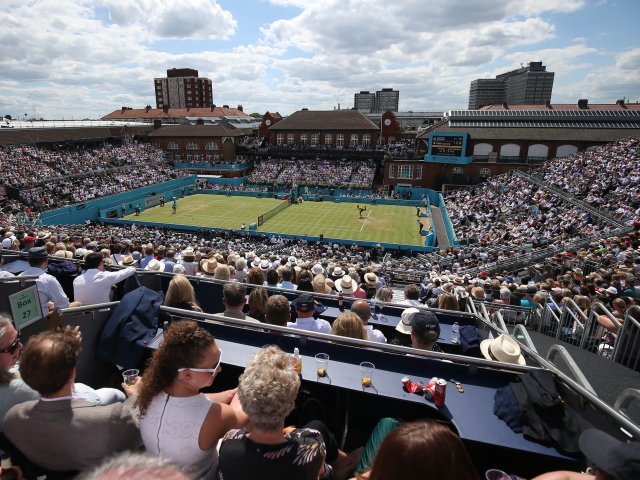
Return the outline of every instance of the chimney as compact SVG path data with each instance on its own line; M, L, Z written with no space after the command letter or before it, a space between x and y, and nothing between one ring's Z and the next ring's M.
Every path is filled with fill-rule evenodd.
M215 107L215 106L213 103L210 108L210 111L213 112Z
M196 125L204 125L204 120L202 118L198 118L196 121Z
M228 109L229 109L229 105L224 104L223 107L223 108Z
M578 102L578 108L583 109L588 109L588 99L579 99Z
M160 119L155 119L153 123L154 130L158 129L162 127L162 123Z
M152 106L148 105L145 107L145 112L149 113L148 112L150 111L151 107Z
M619 99L616 101L616 105L618 105L623 108L626 109L627 107L626 108L624 97L623 99Z
M243 107L242 105L238 105L237 107L237 111L238 110L241 112L243 112Z
M509 109L509 107L507 103L506 102L502 104L503 108L505 109Z
M550 108L552 108L550 100L549 99L545 101L545 104L546 108L552 109Z
M127 109L126 105L125 107L124 105L121 109L121 113L124 113Z
M164 106L163 108L163 112L168 115L169 111L169 106Z

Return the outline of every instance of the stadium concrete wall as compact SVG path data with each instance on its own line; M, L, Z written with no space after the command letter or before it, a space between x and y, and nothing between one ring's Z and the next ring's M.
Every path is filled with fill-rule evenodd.
M97 221L103 212L119 207L123 203L126 205L139 203L145 197L151 194L165 194L166 197L176 196L180 196L182 187L187 187L194 184L196 176L188 176L140 188L126 192L67 206L42 213L40 218L42 225L64 225L81 224L87 221Z
M175 162L174 164L175 168L182 169L213 170L211 171L222 170L241 170L249 168L250 164L246 163L222 164L212 164L207 162L197 163Z

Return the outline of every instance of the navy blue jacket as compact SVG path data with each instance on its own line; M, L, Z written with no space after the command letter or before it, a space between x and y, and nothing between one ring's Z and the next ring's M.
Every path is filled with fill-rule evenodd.
M100 335L97 353L98 358L118 365L125 368L137 368L141 360L145 346L155 335L158 327L159 309L163 301L163 294L145 287L140 287L124 295L117 307L113 310Z

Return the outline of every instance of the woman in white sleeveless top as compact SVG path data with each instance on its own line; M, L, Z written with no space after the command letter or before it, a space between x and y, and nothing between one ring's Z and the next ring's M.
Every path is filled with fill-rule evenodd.
M246 424L248 420L241 408L235 390L210 394L199 394L200 389L210 386L220 369L221 353L212 335L192 321L175 321L165 330L163 343L154 354L150 364L144 374L141 388L136 403L141 412L140 428L144 444L149 453L166 457L182 467L195 478L212 478L218 463L217 442L229 430Z

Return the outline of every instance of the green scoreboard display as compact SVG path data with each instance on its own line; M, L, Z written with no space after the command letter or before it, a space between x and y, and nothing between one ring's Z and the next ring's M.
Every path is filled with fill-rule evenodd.
M429 147L428 152L425 156L424 160L428 162L439 163L454 163L465 164L470 163L471 159L466 153L469 137L468 133L460 132L431 132L429 136Z

